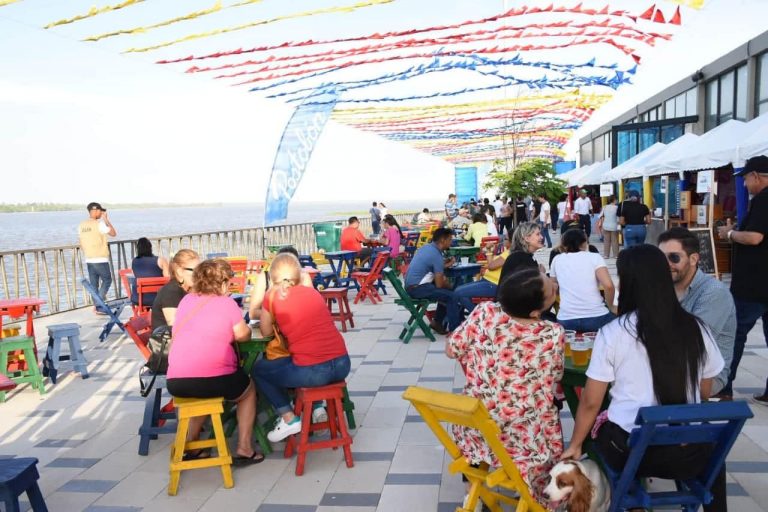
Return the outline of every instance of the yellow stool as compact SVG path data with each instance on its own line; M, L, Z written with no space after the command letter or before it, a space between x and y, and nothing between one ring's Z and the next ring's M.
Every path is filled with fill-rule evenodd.
M0 338L18 336L20 332L20 328L18 327L11 327L9 328L3 328L1 333L0 331Z
M167 493L172 496L177 494L180 479L181 471L202 468L220 466L225 488L232 488L234 485L231 467L232 459L226 441L221 418L223 411L223 397L206 399L190 398L174 398L173 402L177 410L178 423L175 441L171 447L170 458L170 479ZM210 415L213 428L213 437L207 440L187 441L190 418ZM186 461L182 461L185 451L203 449L205 448L216 448L218 456L207 458Z

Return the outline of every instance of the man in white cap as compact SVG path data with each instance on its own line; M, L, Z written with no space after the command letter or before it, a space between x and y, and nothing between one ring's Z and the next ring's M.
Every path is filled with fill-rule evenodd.
M86 206L90 217L79 224L78 231L81 249L84 254L90 282L102 298L106 299L107 293L112 283L112 277L109 262L109 251L106 236L115 237L117 232L108 217L107 211L98 202L91 202Z

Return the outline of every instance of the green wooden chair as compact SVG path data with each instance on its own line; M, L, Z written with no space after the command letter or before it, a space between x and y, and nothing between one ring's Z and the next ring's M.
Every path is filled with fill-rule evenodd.
M424 320L427 308L431 304L435 304L437 301L429 299L415 299L410 296L405 289L403 284L395 274L393 270L389 268L384 268L383 272L394 288L399 298L395 299L395 303L405 308L411 315L400 334L399 337L404 343L409 343L417 328L420 328L426 337L434 342L436 340L429 326Z

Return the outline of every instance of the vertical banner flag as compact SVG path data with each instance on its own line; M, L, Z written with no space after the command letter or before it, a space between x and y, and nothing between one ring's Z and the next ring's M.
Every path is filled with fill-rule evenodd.
M477 167L455 167L455 192L457 196L457 201L460 205L468 201L472 198L478 198L477 173Z
M297 107L287 124L277 150L267 192L265 208L265 226L287 219L288 204L299 185L315 146L335 106L338 96L334 88L327 88L319 94Z

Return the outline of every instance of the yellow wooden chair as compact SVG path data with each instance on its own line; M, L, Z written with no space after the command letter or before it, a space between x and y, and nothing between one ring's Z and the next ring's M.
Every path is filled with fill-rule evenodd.
M452 460L448 467L451 473L461 472L468 479L470 486L469 495L464 508L457 507L457 512L474 512L478 498L493 512L502 512L501 502L513 506L516 512L545 512L546 509L533 498L526 483L499 438L501 430L480 400L471 397L411 386L404 392L403 397L411 402L443 445ZM477 468L472 467L441 422L461 425L475 429L482 435L490 450L494 453L501 464L499 468L491 470L486 463ZM514 498L494 490L496 488L516 492L520 498Z

